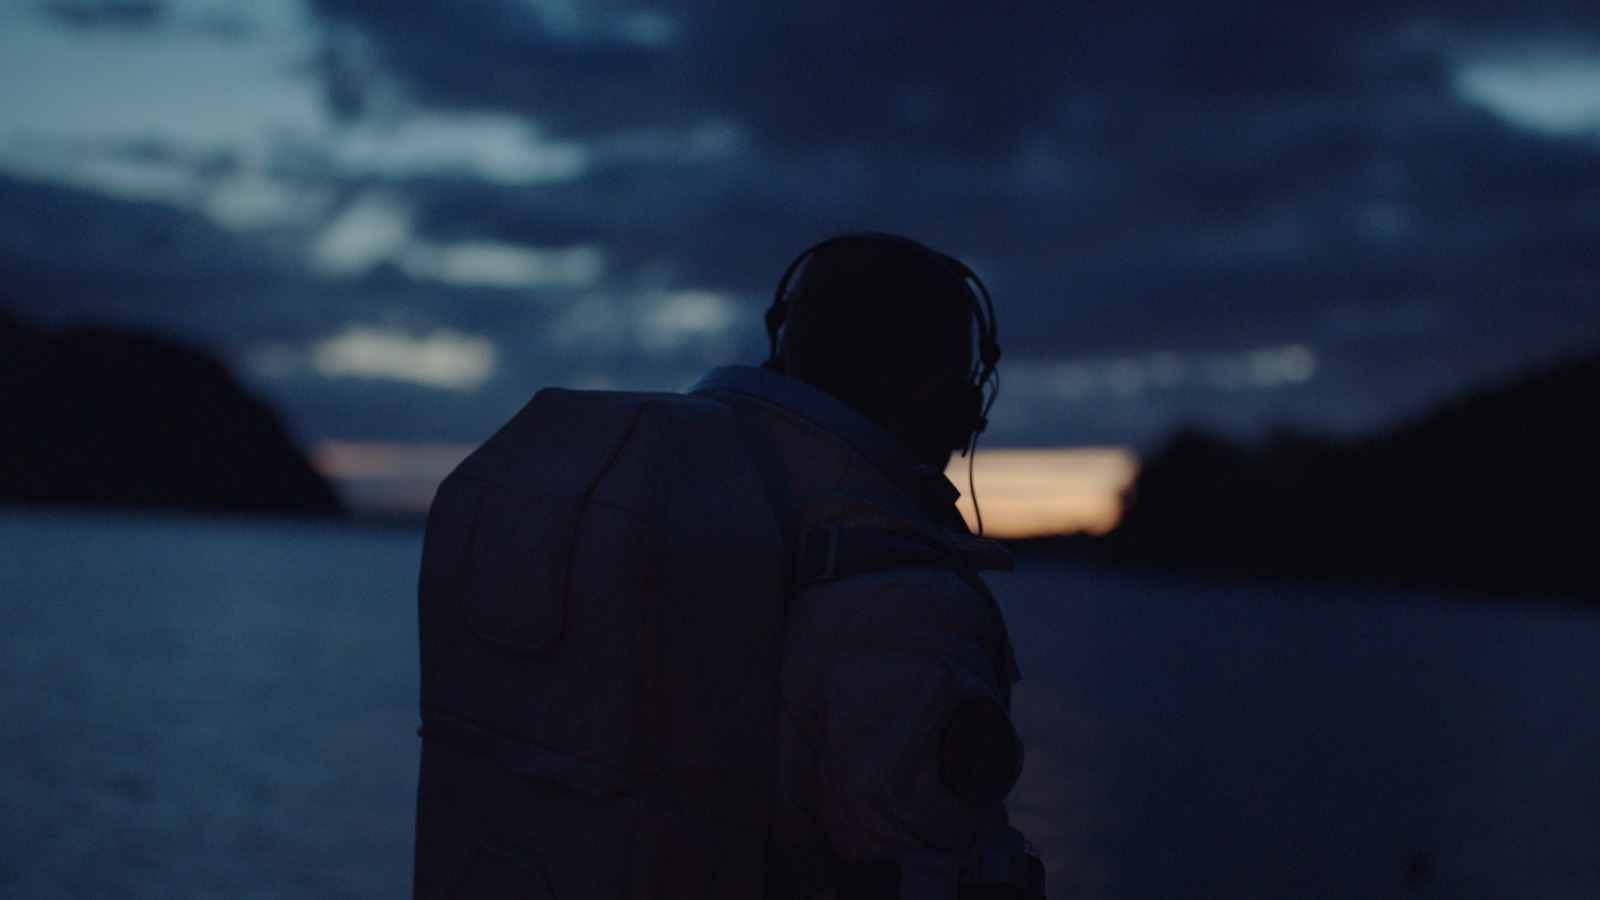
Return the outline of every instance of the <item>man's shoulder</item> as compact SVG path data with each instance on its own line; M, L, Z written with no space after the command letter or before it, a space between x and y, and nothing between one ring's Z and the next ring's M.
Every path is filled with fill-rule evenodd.
M913 641L939 635L960 636L990 647L1003 639L1003 628L988 598L971 581L950 568L925 561L910 561L852 573L824 582L799 584L791 596L791 622L800 627L809 626L834 635L831 644L880 643L894 634Z
M871 531L829 525L810 528L797 564L804 568L808 556L833 567L808 580L802 570L790 594L790 622L797 634L832 651L853 646L939 644L954 640L993 649L1005 642L1004 627L991 597L974 569L926 532ZM833 546L811 550L816 544L832 539Z

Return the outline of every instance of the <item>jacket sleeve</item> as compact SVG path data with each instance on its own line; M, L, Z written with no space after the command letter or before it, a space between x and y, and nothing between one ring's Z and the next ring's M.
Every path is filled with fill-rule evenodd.
M1015 840L1003 803L1021 768L1022 750L1010 718L995 661L1002 636L986 601L952 574L904 571L842 581L833 589L853 594L852 612L838 629L816 679L810 710L821 778L820 814L835 852L844 861L889 860L906 853L968 854Z

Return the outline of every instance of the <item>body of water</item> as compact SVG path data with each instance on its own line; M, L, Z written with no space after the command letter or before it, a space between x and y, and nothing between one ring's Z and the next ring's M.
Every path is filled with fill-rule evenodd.
M1016 693L1016 716L1028 748L1027 769L1011 801L1015 820L1046 857L1053 897L1158 898L1600 898L1600 614L1421 594L1133 575L1027 559L1018 572L991 579L1006 611L1025 676ZM253 519L9 511L0 524L0 897L399 897L408 895L416 752L414 590L419 532Z

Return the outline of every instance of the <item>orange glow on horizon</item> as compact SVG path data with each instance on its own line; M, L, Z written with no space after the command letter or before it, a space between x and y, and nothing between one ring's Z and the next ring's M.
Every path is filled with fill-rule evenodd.
M1103 534L1115 526L1122 516L1122 495L1137 473L1137 462L1130 452L1117 448L1069 448L1061 449L989 449L976 453L974 477L987 535L1000 538L1019 538L1080 532ZM320 473L336 483L348 506L358 512L424 514L440 481L474 449L474 445L447 443L368 442L324 440L311 447L311 464ZM964 493L957 506L974 528L971 499L967 494L967 459L953 457L947 475Z
M334 483L345 506L354 513L419 516L426 513L440 482L474 449L475 445L450 443L364 442L323 439L310 449L309 457L313 469Z
M1119 448L1094 447L1053 449L998 449L978 451L973 460L973 479L987 537L1020 538L1087 532L1102 535L1116 526L1123 512L1122 495L1133 482L1139 466L1132 452ZM967 493L967 459L955 457L946 471L948 476L964 493L957 505L971 528L977 528L971 498Z
M377 480L430 480L437 484L458 464L475 449L475 445L446 443L367 442L323 440L313 446L309 455L312 467L325 477L336 480L372 479Z

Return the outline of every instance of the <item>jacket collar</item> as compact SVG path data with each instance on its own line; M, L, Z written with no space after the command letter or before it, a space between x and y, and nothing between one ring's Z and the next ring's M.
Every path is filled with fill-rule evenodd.
M780 407L811 422L852 447L936 520L949 524L960 492L939 469L918 462L904 444L871 419L837 398L794 377L771 370L749 366L728 366L713 369L703 375L690 389L689 393L710 393L725 391L746 395Z

